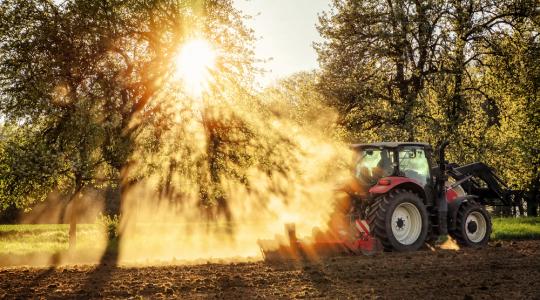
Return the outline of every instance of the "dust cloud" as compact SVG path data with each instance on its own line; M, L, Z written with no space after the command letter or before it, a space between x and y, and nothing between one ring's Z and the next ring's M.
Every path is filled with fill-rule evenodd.
M440 249L447 250L459 250L460 248L457 242L450 236L448 236L447 240L442 243L439 247Z
M348 148L325 133L331 125L331 117L336 114L329 109L320 111L321 118L313 119L308 126L298 124L282 112L290 108L285 104L231 96L197 99L173 93L162 97L148 111L159 113L141 114L145 125L138 129L135 151L123 175L125 190L123 190L120 252L119 262L145 262L169 260L220 259L258 259L262 257L256 240L272 238L283 233L284 223L296 223L298 236L309 236L314 227L325 228L332 209L332 200L335 187L348 173L348 164L351 157Z

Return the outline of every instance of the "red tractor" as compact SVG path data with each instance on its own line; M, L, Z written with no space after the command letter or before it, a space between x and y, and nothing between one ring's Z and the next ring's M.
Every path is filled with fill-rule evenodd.
M258 241L266 258L277 256L296 256L305 252L321 252L331 249L355 253L362 252L366 254L373 253L380 249L399 251L413 251L419 249L428 241L449 234L462 246L479 247L486 245L489 240L492 228L490 216L485 207L500 205L509 206L519 200L519 192L509 190L502 180L485 164L478 162L463 166L445 162L444 154L447 142L442 143L437 151L438 163L435 163L434 152L430 144L410 142L383 142L368 144L350 145L355 154L353 175L351 181L338 190L343 196L337 198L327 232L315 231L311 242L301 241L296 238L294 226L287 226L288 244L268 241Z

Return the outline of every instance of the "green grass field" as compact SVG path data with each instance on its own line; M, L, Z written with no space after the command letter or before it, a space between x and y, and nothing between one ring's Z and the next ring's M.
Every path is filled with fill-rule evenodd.
M68 234L69 226L66 224L51 224L29 225L0 225L0 254L26 254L38 252L45 252L52 253L64 251L68 250ZM493 231L491 236L493 240L509 240L540 239L540 217L534 218L493 218ZM105 241L105 234L103 228L96 224L80 224L77 228L77 250L82 250L103 249Z
M493 230L491 238L495 240L513 240L536 239L540 239L540 217L531 217L529 218L493 218Z
M36 225L22 224L20 225L0 225L0 254L7 254L11 253L24 254L35 252L48 252L53 253L68 250L68 239L69 225L65 224L42 224ZM104 234L102 229L96 224L81 224L77 226L77 249L92 249L103 245L104 241Z

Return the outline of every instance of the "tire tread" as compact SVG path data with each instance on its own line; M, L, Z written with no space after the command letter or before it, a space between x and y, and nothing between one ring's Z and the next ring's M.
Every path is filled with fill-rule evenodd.
M489 237L491 233L492 227L492 222L491 218L489 214L482 205L475 201L470 200L463 203L458 210L456 218L456 229L449 233L456 241L460 246L469 247L480 247L485 245L489 241ZM487 231L486 233L487 237L482 242L478 243L474 243L468 240L465 235L466 233L461 229L464 228L463 224L466 220L466 215L464 214L476 209L481 210L487 217Z
M389 239L388 233L386 229L386 215L389 207L398 195L405 193L412 193L417 199L421 199L417 194L411 191L402 189L395 189L388 193L377 198L374 203L370 206L368 215L367 216L367 220L371 231L374 237L375 237L379 240L386 251L395 250L392 244Z

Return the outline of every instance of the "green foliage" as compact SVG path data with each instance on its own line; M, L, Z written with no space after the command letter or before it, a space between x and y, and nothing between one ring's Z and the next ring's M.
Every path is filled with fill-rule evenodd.
M4 138L0 146L0 191L0 196L2 208L6 208L11 204L18 208L24 208L35 199L41 200L56 187L62 186L65 180L68 180L65 175L69 167L63 164L62 156L48 145L42 142L38 137L39 133L29 130L4 126L2 132Z
M427 75L433 73L437 48L433 46L438 34L434 27L437 15L443 7L433 1L423 2L405 1L396 3L376 1L333 1L333 10L321 15L318 30L325 41L316 45L322 69L321 87L331 104L339 109L343 123L351 132L351 138L375 139L380 138L387 140L396 138L400 140L414 140L414 126L417 116L413 114L416 108L422 104L419 95L422 90Z
M486 157L493 165L501 168L504 176L517 186L528 189L538 194L540 186L540 130L540 62L538 58L540 54L540 41L536 38L538 25L531 22L525 22L511 35L505 36L494 42L501 55L490 58L489 63L494 66L487 71L484 79L487 85L486 92L490 97L498 115L493 126L487 130L486 135L494 151L502 151L501 155Z
M540 178L538 137L540 132L538 85L539 16L536 1L492 1L478 0L456 1L422 1L334 0L331 10L321 15L318 29L324 41L316 45L322 70L319 85L327 103L338 110L340 123L347 129L346 141L419 140L436 144L445 138L451 142L449 160L461 163L483 160L500 170L502 177L515 188L529 190L535 195L539 194Z
M101 227L102 227L105 232L109 240L114 240L118 238L119 234L119 226L120 220L118 215L111 215L113 216L108 215L100 214L97 219L97 224Z
M305 129L315 129L315 131L330 135L334 134L338 131L336 127L337 114L334 109L327 106L324 95L320 92L319 85L319 75L314 72L300 72L278 81L273 85L268 87L259 94L260 101L264 107L283 119L290 120Z
M214 86L235 83L237 88L246 88L253 70L250 43L253 33L244 27L241 14L233 8L231 1L179 1L157 0L112 1L74 0L55 2L8 0L0 3L0 113L5 123L0 148L0 201L3 208L14 203L19 207L27 207L37 200L42 200L53 188L68 194L75 194L85 186L119 185L121 174L133 152L135 141L143 129L161 110L159 98L174 88L179 93L185 92L173 86L174 58L183 42L192 38L204 37L222 51L217 61L220 75Z

